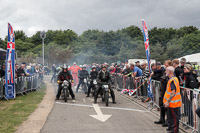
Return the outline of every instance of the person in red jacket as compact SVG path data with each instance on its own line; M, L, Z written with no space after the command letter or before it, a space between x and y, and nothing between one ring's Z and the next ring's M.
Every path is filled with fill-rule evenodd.
M82 70L81 69L80 67L76 65L76 62L74 62L73 67L72 65L69 69L72 73L72 74L74 81L73 86L79 85L78 84L78 71Z

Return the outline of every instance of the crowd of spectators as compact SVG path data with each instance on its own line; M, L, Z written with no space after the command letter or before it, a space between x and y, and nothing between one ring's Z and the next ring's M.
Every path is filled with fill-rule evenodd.
M43 70L43 66L40 64L34 64L36 63L31 64L31 62L28 66L25 62L21 63L20 65L16 63L15 66L15 78L17 78L21 76L25 76L29 77L27 76L33 76L31 75L37 74L42 75L44 73ZM0 78L5 78L5 62L0 69Z

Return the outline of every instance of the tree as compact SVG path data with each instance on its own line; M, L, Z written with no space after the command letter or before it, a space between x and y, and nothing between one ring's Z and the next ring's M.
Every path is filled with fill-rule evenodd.
M160 43L156 43L156 45L150 46L150 52L151 58L161 62L163 62L167 59L166 56L165 52L164 47L162 47Z
M143 35L141 29L138 27L133 25L131 26L130 26L126 28L122 29L122 32L127 33L127 35L129 35L132 39L137 38L138 40L142 40L143 39Z
M23 31L21 30L16 30L18 31L14 31L15 39L16 40L20 40L24 41L28 38L27 37Z
M33 35L30 40L32 44L33 42L34 46L36 46L40 44L42 44L42 40L40 36L40 31L37 31L36 34Z
M54 39L55 43L62 45L68 45L72 43L73 41L77 40L78 36L74 31L67 29L69 30L60 31L62 30L56 31L56 34L53 39Z
M166 56L166 59L172 59L180 57L186 54L184 50L183 52L184 47L183 49L183 38L178 39L176 38L173 39L167 43L167 47L165 52Z
M6 44L0 37L0 48L6 49L4 48L6 48Z

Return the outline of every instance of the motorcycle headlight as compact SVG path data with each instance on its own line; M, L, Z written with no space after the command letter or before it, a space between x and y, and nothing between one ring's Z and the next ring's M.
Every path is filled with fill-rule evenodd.
M66 81L64 81L64 85L68 86L68 82Z

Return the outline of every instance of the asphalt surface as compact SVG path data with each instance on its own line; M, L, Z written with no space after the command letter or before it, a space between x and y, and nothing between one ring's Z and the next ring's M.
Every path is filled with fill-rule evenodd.
M94 101L92 97L87 98L83 92L79 91L78 93L75 93L76 98L76 102L72 102L71 96L66 104L63 99L55 101L54 107L49 115L45 124L40 133L106 133L161 133L165 133L167 128L164 128L160 125L154 125L154 121L159 119L157 117L147 110L135 103L130 101L127 99L116 93L116 100L117 104L112 104L112 102L110 99L109 107L106 107L104 102L103 104L100 98L99 98L96 106L99 106L100 112L95 108L93 106L93 101ZM103 115L110 115L112 116L103 122L90 116L91 115L98 115L101 111ZM53 83L53 86L55 90L55 95L57 91L57 84ZM74 92L75 92L75 88L73 88Z

